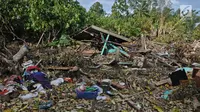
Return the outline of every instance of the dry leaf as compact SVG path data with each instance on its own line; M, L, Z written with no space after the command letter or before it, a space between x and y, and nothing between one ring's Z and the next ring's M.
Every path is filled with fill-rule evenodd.
M159 112L164 112L161 107L154 105L154 109L155 109Z

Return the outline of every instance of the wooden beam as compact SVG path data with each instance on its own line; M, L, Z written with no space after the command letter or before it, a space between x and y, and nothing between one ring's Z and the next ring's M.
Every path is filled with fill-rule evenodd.
M112 36L120 39L128 42L131 42L131 39L129 39L123 36L113 33L109 31L93 25L92 24L91 28L101 32Z
M69 70L75 68L73 67L59 67L54 66L50 67L45 67L45 69L52 70Z

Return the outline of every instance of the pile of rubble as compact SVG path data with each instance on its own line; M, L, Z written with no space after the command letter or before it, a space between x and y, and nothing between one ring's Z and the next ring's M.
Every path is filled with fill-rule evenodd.
M190 48L178 45L178 43L170 45L148 41L143 42L143 39L133 42L121 42L115 43L106 39L102 43L85 42L81 42L77 45L69 47L60 47L56 48L46 47L35 48L24 44L19 51L13 56L13 61L11 61L15 66L15 71L9 71L14 69L7 69L8 72L1 72L0 89L0 109L3 111L36 111L40 110L57 111L89 111L93 112L100 111L120 111L124 112L135 111L141 112L150 111L148 112L156 111L161 112L168 111L177 112L181 111L186 112L198 111L200 97L199 93L200 81L199 79L200 75L199 69L200 65L198 62L199 57L197 55L200 48L198 41L184 46L190 45ZM190 58L196 54L195 58ZM19 73L16 73L17 69Z

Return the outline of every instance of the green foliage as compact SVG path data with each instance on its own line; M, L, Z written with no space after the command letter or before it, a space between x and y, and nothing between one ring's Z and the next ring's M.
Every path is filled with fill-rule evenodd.
M27 33L30 32L36 32L33 34L36 34L44 32L50 32L51 36L55 37L59 35L59 32L64 32L71 33L78 30L84 26L85 26L86 20L86 9L79 5L81 4L75 0L17 0L0 0L0 14L1 20L0 22L2 23L11 29L12 29L14 33L16 29L17 30L20 28L17 26L23 26L23 28ZM8 28L3 29L8 31Z
M192 37L194 38L192 39L200 39L200 25L198 26L194 29Z
M90 8L87 14L89 15L87 15L88 17L88 24L92 25L96 25L100 26L102 21L101 20L100 18L105 16L106 13L105 12L103 9L103 5L101 4L99 3L101 2L97 2L93 4Z
M112 16L115 17L120 17L124 15L127 16L129 13L128 9L129 5L128 7L126 0L116 0L112 7Z
M59 40L59 44L62 46L67 46L71 45L71 40L69 36L69 35L64 34L62 35L61 36Z
M59 40L55 40L55 41L48 43L47 46L58 46L59 44Z
M134 38L140 37L143 34L149 37L151 37L157 41L169 43L174 41L185 40L198 39L200 35L198 34L199 30L198 28L194 29L194 27L195 23L200 22L200 16L197 15L197 11L193 11L193 16L190 18L184 18L180 17L180 10L174 11L171 7L172 3L170 1L160 0L115 0L115 2L112 7L112 12L110 15L104 16L100 16L88 15L89 17L90 24L93 23L93 24L115 32L119 34ZM91 11L87 12L90 13Z
M97 2L93 4L90 8L88 12L89 13L93 13L97 15L98 16L104 16L105 14L105 10L104 12L103 5L99 2Z
M8 35L8 33L9 33L17 31L19 32L21 29L21 32L24 28L24 25L27 21L28 16L27 13L28 11L26 7L28 6L27 1L28 0L0 0L0 22L1 28L0 30L2 35ZM3 33L6 32L6 34Z
M83 24L85 20L84 21L85 13L85 9L79 5L79 3L75 1L71 0L30 0L30 8L28 8L29 10L29 19L28 28L33 28L31 29L38 30L47 31L52 29L53 28L61 29L65 29L74 28L71 30L77 29L77 27L81 27Z
M68 46L72 44L72 42L69 36L70 35L62 34L59 40L56 40L48 44L48 46Z
M193 16L190 18L180 18L180 10L175 11L171 9L171 2L166 0L116 0L112 7L112 11L111 14L107 14L103 9L103 5L99 2L94 3L90 8L88 12L75 0L9 0L0 0L0 19L1 31L2 35L7 35L8 33L14 35L14 33L18 36L23 37L25 34L29 38L36 37L38 38L44 32L45 32L44 36L47 41L47 37L51 40L52 38L61 37L61 38L51 43L51 45L58 45L65 46L70 45L70 39L65 35L60 35L63 33L69 35L79 30L88 24L91 25L96 25L98 26L128 37L137 38L141 36L142 34L152 38L158 41L167 42L171 42L175 41L184 40L200 39L200 31L199 27L195 27L195 23L200 22L200 17L197 11L193 11ZM20 35L21 32L24 35Z

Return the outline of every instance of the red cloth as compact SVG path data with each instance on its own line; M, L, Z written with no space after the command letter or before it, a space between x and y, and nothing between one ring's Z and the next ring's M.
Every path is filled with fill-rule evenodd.
M6 89L4 89L4 90L0 92L0 95L4 95L8 92L10 92Z
M40 68L36 66L29 66L27 69L28 73L29 72L32 70L36 70L40 71Z
M10 85L18 83L22 83L22 78L21 77L16 75L13 75L8 78L4 79L3 83L4 81L4 85L7 85L12 84Z

